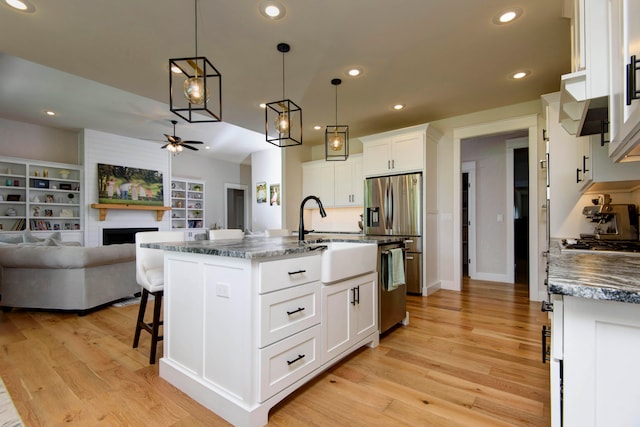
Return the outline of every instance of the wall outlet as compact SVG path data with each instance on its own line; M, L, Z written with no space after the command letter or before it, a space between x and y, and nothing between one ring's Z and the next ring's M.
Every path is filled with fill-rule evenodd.
M229 298L229 286L224 284L217 284L216 287L216 296L224 298Z

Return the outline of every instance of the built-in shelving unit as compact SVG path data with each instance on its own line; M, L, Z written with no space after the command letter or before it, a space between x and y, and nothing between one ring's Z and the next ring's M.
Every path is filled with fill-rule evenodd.
M78 231L83 229L81 210L82 202L82 167L77 165L46 162L33 162L29 160L0 157L0 231L4 232L28 229L32 231Z
M172 229L176 230L185 229L202 229L206 228L205 222L205 185L203 181L194 180L183 178L173 178L171 184L171 221Z

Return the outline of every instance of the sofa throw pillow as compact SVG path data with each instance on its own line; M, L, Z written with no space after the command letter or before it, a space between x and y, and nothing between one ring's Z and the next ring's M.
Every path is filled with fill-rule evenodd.
M13 244L15 244L23 242L23 237L20 235L8 235L0 234L0 243Z
M22 236L22 242L25 243L31 243L44 242L46 238L39 238L33 235L30 231L31 230L24 230ZM48 236L48 238L52 239L61 240L61 233L59 232L55 232Z

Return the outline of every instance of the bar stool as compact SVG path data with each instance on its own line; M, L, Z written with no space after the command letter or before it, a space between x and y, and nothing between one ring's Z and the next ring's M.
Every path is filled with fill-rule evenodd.
M168 232L164 231L140 232L135 234L136 252L136 281L142 288L142 293L134 337L133 348L138 348L141 329L151 333L150 364L155 364L157 345L163 338L159 333L159 327L164 323L160 318L162 301L164 289L164 250L140 247L142 243L175 242L180 242L185 240L184 232L176 231ZM150 294L154 296L154 303L153 318L151 323L145 323L144 317L148 299Z

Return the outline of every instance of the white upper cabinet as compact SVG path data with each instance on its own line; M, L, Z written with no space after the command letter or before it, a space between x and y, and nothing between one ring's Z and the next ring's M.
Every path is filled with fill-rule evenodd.
M633 99L633 92L637 93L640 89L640 68L634 68L631 64L633 56L640 62L640 0L609 0L610 52L611 50L610 67L611 83L610 90L611 94L609 100L610 134L609 154L615 162L635 160L640 161L640 99Z
M364 179L363 174L363 164L361 155L351 155L347 161L334 162L334 193L335 195L334 206L363 206Z
M405 132L399 131L369 136L361 138L363 145L363 168L365 177L390 174L396 174L423 170L425 162L425 132L424 131L411 131Z
M363 186L362 155L352 155L345 161L315 161L303 163L303 196L312 195L319 197L325 207L346 207L363 205ZM307 208L315 208L315 204L308 204Z
M599 132L601 122L607 119L607 102L606 98L609 94L609 51L607 17L607 0L575 0L571 2L565 2L565 15L571 19L572 43L572 72L561 77L560 117L560 122L567 132L574 135L586 135Z
M332 162L321 161L305 162L302 167L303 171L303 197L313 195L319 198L322 202L324 207L329 207L334 205L334 166ZM305 207L312 208L316 208L315 203L310 203Z

